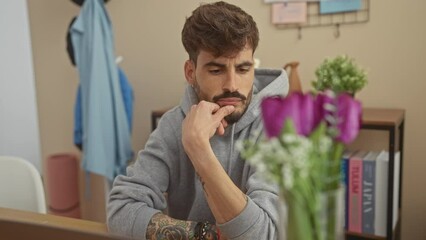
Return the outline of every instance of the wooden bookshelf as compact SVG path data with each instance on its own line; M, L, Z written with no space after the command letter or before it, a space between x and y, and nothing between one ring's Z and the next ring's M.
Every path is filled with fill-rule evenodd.
M402 190L403 154L404 132L405 110L401 109L371 108L364 108L363 111L361 129L388 131L389 135L388 140L389 162L388 174L387 219L387 228L385 237L381 237L369 234L355 233L347 231L346 234L346 240L362 240L366 239L377 240L392 240L401 239L401 212L402 200L401 196ZM399 186L398 200L398 213L399 211L397 222L394 229L393 226L393 209L394 163L394 157L397 150L401 151L400 152ZM398 132L399 139L397 143L396 133Z
M393 109L371 108L364 108L363 110L362 123L363 125L384 126L395 126L393 127L399 126L404 119L405 110L401 109Z

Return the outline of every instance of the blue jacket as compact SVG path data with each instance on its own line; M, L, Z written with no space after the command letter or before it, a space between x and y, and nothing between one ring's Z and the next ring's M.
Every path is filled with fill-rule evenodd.
M128 161L132 156L130 129L126 117L126 113L122 95L120 89L118 68L115 61L112 26L102 0L88 0L83 5L79 15L70 30L76 63L79 73L81 92L82 127L84 131L82 136L83 150L83 156L82 167L88 172L92 172L106 177L112 181L117 174L124 173Z
M119 77L121 92L124 102L127 120L130 132L132 131L133 104L134 98L132 87L129 82L127 77L121 68L118 68L119 73ZM77 90L77 94L75 103L74 114L74 144L82 151L83 138L82 140L83 132L82 117L81 94L81 86L79 85Z

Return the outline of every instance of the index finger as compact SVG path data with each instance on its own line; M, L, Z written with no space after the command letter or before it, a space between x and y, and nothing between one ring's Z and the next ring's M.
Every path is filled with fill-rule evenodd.
M214 113L220 109L220 106L219 105L215 103L209 102L203 100L197 105L200 106L203 108L207 108L211 113Z
M228 115L235 111L235 107L231 105L227 105L227 106L222 107L217 111L215 111L217 112L213 115L219 118L219 120L221 120Z

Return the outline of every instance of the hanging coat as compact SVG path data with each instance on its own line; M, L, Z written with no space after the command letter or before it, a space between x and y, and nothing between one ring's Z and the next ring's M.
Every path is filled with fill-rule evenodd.
M76 63L79 74L81 90L82 124L84 130L82 138L83 148L83 157L82 166L86 171L102 175L112 181L116 175L123 173L132 154L130 134L130 130L126 117L125 109L118 79L118 68L115 62L112 28L110 20L102 0L87 0L83 5L78 17L71 27L71 36Z
M128 124L130 132L132 131L133 105L134 97L132 87L126 76L124 72L121 68L118 68L119 72L119 79L121 91L125 107L126 117ZM79 84L77 91L74 112L74 145L82 151L82 146L83 142L82 138L83 134L82 119L81 93L81 87Z

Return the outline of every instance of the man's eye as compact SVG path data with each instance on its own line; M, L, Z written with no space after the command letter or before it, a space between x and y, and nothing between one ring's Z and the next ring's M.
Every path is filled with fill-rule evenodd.
M242 68L238 68L238 71L241 73L246 73L250 71L250 68L249 67L246 67Z
M209 73L214 74L218 74L222 71L219 69L211 69L210 68Z

